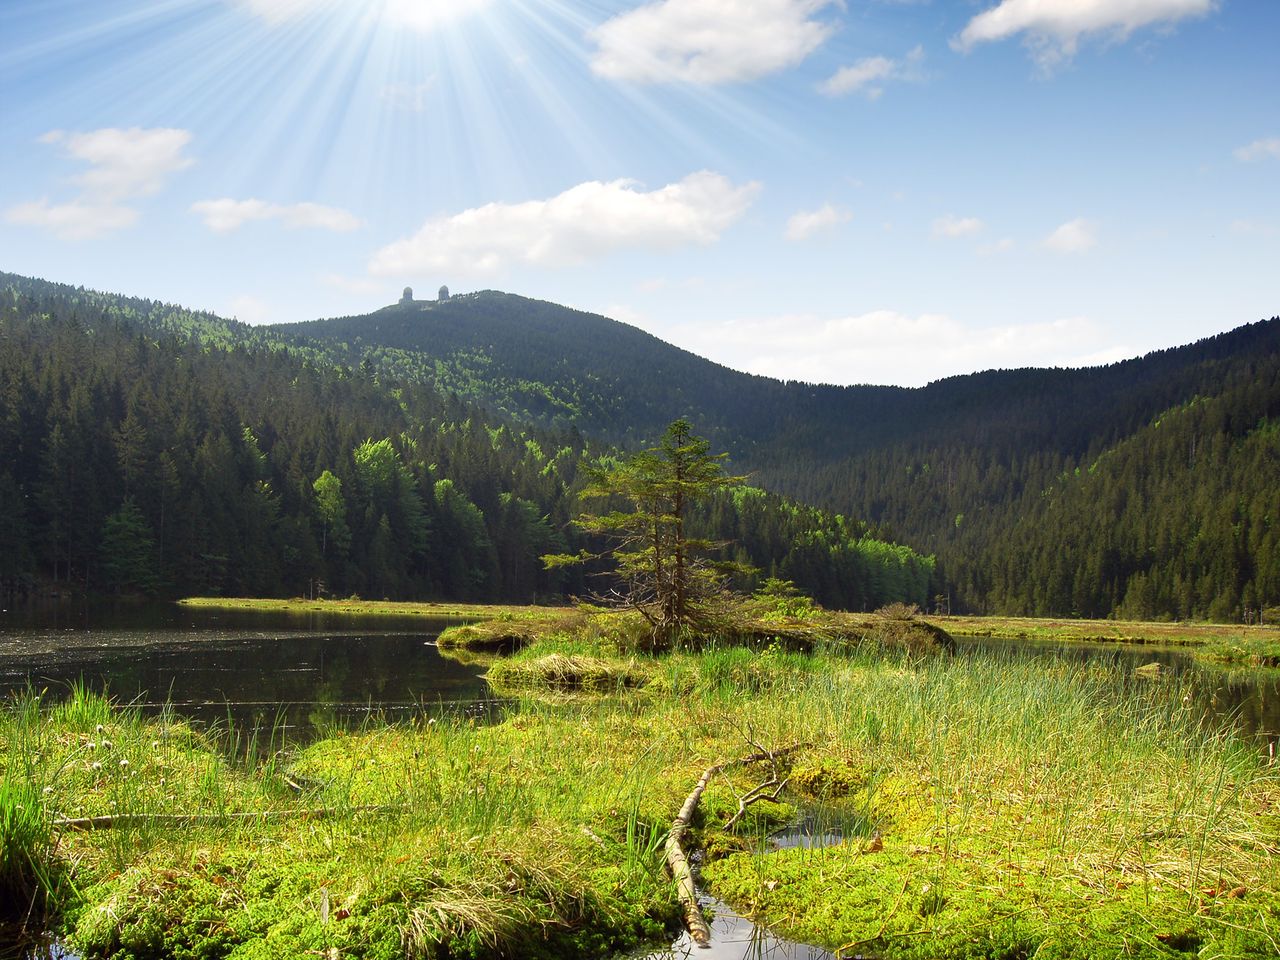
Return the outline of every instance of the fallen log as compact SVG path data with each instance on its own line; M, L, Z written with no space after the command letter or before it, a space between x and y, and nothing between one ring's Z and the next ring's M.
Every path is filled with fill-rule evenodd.
M774 751L763 749L751 755L712 766L705 770L692 791L686 798L669 831L664 845L667 865L676 884L691 939L700 946L708 946L710 942L710 930L697 899L696 887L689 862L683 847L683 838L690 826L702 794L713 778L727 769L763 762L775 764L778 759L802 749L806 745L800 744ZM763 792L752 791L746 803L765 798ZM735 823L744 807L740 800L740 812L731 819ZM772 781L776 783L776 767Z

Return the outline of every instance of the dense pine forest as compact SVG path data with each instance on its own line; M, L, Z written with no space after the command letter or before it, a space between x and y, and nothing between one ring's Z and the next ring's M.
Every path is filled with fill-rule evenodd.
M573 424L589 435L631 444L679 415L695 421L763 486L837 513L861 518L881 534L937 556L936 588L952 609L993 613L1071 616L1245 619L1280 603L1280 454L1275 425L1280 415L1280 319L1254 323L1197 343L1102 367L1077 370L1006 370L949 378L920 389L788 383L731 371L613 320L488 290L435 302L400 303L371 314L276 328L280 335L326 346L339 357L435 384L520 420L550 427Z
M393 598L531 601L589 592L582 571L546 572L539 557L575 547L581 465L611 456L611 449L569 425L522 422L432 379L359 357L349 364L339 351L166 304L0 274L0 587L7 596L51 591L138 595L209 593L249 595L354 594ZM875 537L868 525L746 487L701 504L691 523L709 536L731 540L733 554L769 575L793 579L830 606L865 610L899 598L923 603L932 591L933 559Z
M574 548L581 466L652 441L673 418L688 417L754 484L701 506L693 524L769 575L793 579L827 605L861 610L898 597L960 611L1057 616L1248 619L1280 602L1280 322L1258 322L1191 345L1093 369L991 371L911 389L788 384L727 370L616 321L492 291L395 305L367 316L259 329L165 304L0 274L0 579L9 594L45 586L112 593L223 593L348 595L524 601L590 592L582 571L544 571L539 556Z

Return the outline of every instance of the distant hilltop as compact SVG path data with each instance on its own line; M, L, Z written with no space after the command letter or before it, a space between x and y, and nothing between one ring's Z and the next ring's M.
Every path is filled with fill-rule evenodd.
M408 304L414 302L413 291L412 287L406 286L403 291L399 304ZM437 297L437 301L447 301L450 297L450 293L447 285L442 285L439 289Z

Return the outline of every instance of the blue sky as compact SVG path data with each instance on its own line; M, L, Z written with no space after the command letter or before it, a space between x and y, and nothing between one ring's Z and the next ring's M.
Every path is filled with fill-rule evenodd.
M502 289L605 313L735 368L794 380L915 384L980 368L1096 364L1194 340L1280 311L1280 4L1271 0L324 0L6 0L0 7L0 269L207 308L251 322L280 322L365 312L398 299L401 288Z

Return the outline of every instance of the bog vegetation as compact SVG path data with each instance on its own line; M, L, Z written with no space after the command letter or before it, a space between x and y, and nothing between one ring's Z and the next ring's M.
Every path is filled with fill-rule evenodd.
M1203 721L1187 687L1134 680L1104 666L889 650L875 641L835 640L812 652L725 645L655 657L627 645L629 614L597 613L546 631L492 674L514 699L494 724L429 713L405 723L332 731L307 747L239 739L230 731L200 732L170 714L151 719L81 691L60 705L29 694L0 711L4 883L31 917L47 917L86 957L137 960L183 956L242 960L310 955L391 958L597 957L672 935L681 915L662 863L662 838L701 770L751 751L750 743L803 746L787 758L778 802L755 802L732 831L723 828L760 775L745 767L714 778L698 809L692 839L705 850L704 879L713 893L786 934L854 955L894 958L1274 956L1280 929L1280 858L1275 835L1280 779L1257 746ZM766 836L803 815L833 837L826 847L771 850ZM754 600L754 617L795 620L784 590Z

